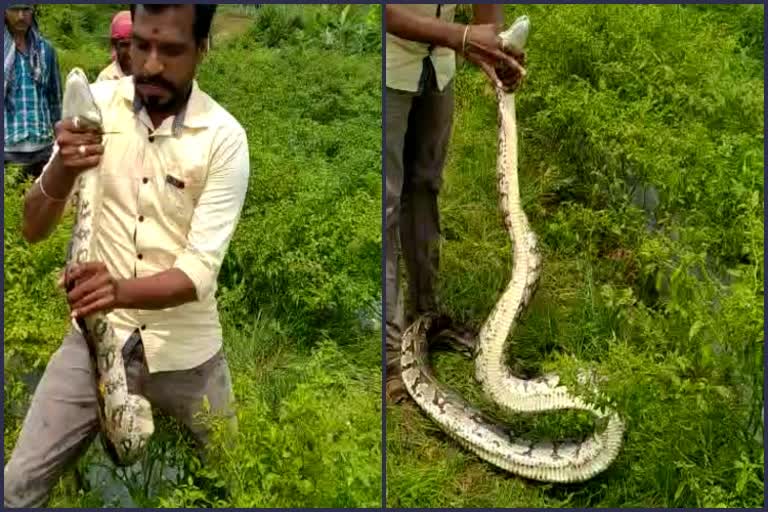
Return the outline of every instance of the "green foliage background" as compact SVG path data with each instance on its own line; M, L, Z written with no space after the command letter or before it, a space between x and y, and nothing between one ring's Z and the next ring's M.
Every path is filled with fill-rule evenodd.
M607 378L604 388L629 423L624 447L617 461L601 476L578 486L539 484L497 471L451 442L411 406L387 408L387 500L392 507L763 507L763 409L764 85L763 6L528 5L505 7L507 24L527 13L533 26L528 45L528 80L516 96L522 203L542 246L544 270L536 297L510 341L509 364L522 375L557 370L571 384L576 367L591 365ZM440 300L450 314L479 328L510 276L513 256L499 217L495 180L496 144L496 105L484 75L466 64L456 78L456 117L440 206L443 223ZM483 403L470 363L454 353L435 356L438 376L475 403ZM513 421L520 430L535 437L585 433L579 416L559 415Z
M175 424L162 417L147 459L126 471L112 469L96 442L83 460L57 484L50 506L235 507L378 507L381 501L380 253L381 155L380 6L240 6L220 6L214 22L214 47L199 71L200 87L232 113L247 130L252 168L248 194L242 217L220 274L219 302L225 336L225 351L232 368L241 434L234 447L221 447L213 461L203 467ZM63 265L71 217L47 241L30 247L20 235L22 196L29 185L12 166L5 172L5 314L4 451L7 460L14 445L33 386L67 329L67 305L55 285L55 274ZM73 66L81 66L92 80L109 62L107 33L111 16L124 5L39 5L41 30L58 49L62 76Z

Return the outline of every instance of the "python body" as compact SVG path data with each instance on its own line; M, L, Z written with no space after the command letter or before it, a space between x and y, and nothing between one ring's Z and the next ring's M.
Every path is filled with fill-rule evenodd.
M482 459L502 469L530 479L551 482L575 482L587 480L606 469L616 457L622 442L624 423L615 412L596 409L570 394L555 375L548 375L532 380L523 380L513 376L505 365L503 348L508 335L533 295L539 276L541 260L535 234L530 230L526 216L521 207L517 171L517 140L514 95L497 88L499 129L497 173L501 209L505 226L514 244L514 265L511 279L480 331L474 356L476 377L489 397L502 408L518 413L527 413L569 409L589 411L601 419L608 419L604 430L581 442L533 442L519 438L515 433L494 422L436 379L428 359L427 333L435 322L432 316L425 315L419 318L404 331L401 348L401 370L406 389L417 404L444 432ZM517 19L510 29L500 34L504 48L523 48L529 29L529 19L524 16Z
M100 312L78 319L78 324L87 342L94 372L98 404L99 420L106 451L115 464L122 466L133 464L141 457L154 430L154 425L150 403L144 397L129 392L122 350L125 340L119 339L104 313ZM75 222L67 256L66 278L74 265L96 260L95 245L101 195L99 173L98 169L90 169L81 173L77 179L73 193L73 204L75 208ZM65 86L62 109L64 118L72 118L78 126L92 126L102 130L102 116L91 93L87 78L81 69L75 68L68 74Z

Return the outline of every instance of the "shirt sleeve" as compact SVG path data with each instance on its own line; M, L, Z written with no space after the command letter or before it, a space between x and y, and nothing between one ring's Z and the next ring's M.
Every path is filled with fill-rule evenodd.
M238 222L247 191L250 167L247 139L244 130L240 129L234 133L230 131L219 138L212 155L212 164L192 218L185 249L176 259L174 267L184 272L195 285L198 300L202 300L214 291L221 265Z
M101 71L98 75L94 83L114 79L111 72L112 65L110 65L105 68L101 70Z

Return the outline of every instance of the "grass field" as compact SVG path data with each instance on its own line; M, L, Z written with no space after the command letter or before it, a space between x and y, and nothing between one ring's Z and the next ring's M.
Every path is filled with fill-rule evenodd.
M59 507L135 506L146 507L378 507L381 502L381 406L380 253L381 156L380 9L363 6L266 6L259 9L221 5L215 22L214 48L200 69L199 85L238 119L247 131L252 169L246 205L219 278L219 303L224 329L224 346L233 374L240 429L236 445L202 468L184 436L170 420L162 419L146 460L126 471L113 469L95 442L84 458L58 483L49 505ZM68 328L66 302L55 286L55 273L63 265L71 218L46 242L31 247L20 238L22 195L29 184L19 180L18 168L5 171L4 364L4 455L9 457L36 381ZM119 6L102 5L44 6L40 18L41 30L57 47L63 74L73 66L83 67L92 80L108 62L106 39L110 18Z
M544 269L537 295L510 340L509 364L524 376L554 370L572 383L575 368L590 365L607 378L604 388L628 422L628 431L618 460L604 473L583 485L540 484L500 472L450 441L412 405L387 407L387 502L395 507L763 507L763 399L764 89L763 6L526 6L506 6L507 23L524 13L531 17L532 31L528 41L528 80L517 96L522 203L542 247ZM499 216L495 176L496 148L496 106L484 75L465 64L457 74L455 123L440 205L443 228L439 299L450 314L479 328L509 278L514 258ZM438 377L492 412L472 378L473 365L456 353L439 353L433 358ZM576 417L555 415L516 422L526 434L561 437L583 427Z

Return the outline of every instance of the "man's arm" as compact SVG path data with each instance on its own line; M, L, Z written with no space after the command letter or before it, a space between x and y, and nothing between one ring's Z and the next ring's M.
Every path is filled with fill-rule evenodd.
M195 300L195 287L191 280L179 269L171 269L148 277L119 280L112 277L103 262L89 262L74 268L68 279L76 284L67 294L72 317L86 316L98 310L125 309L157 310L178 306Z
M525 72L519 62L511 55L503 52L498 34L503 28L503 13L500 6L490 5L477 5L473 7L475 19L471 26L447 22L434 17L418 16L402 5L386 4L385 9L385 17L387 32L403 39L446 47L463 55L466 59L482 69L497 87L507 90L514 89ZM500 80L495 69L501 63L513 71L504 74L504 81Z
M197 300L202 300L212 293L218 278L219 271L240 217L247 190L250 171L250 165L247 138L243 128L238 128L238 132L223 134L212 156L213 165L207 176L206 182L193 215L185 249L177 258L174 267L188 276L193 282Z
M185 273L175 267L151 276L124 280L118 282L118 289L116 308L131 309L161 309L170 308L191 302L197 298L194 283Z
M394 4L385 4L385 16L387 32L403 39L446 47L461 52L462 40L465 26L457 23L452 23L441 20L433 16L419 16L400 5Z
M178 306L196 300L196 291L193 282L181 271L177 269L170 269L152 276L121 281L118 287L117 308L155 310Z
M465 26L461 24L447 22L433 16L420 16L396 4L386 4L385 9L387 32L404 39L447 47L460 52ZM473 4L473 24L478 25L487 24L496 25L501 32L504 21L503 9L501 5L495 4Z
M77 177L81 171L98 166L103 150L101 135L75 126L70 119L60 121L55 127L56 137L52 156L40 176L29 190L25 196L22 231L25 240L30 243L38 242L46 238L58 224ZM85 151L85 156L78 151L81 145Z
M52 158L47 164L40 176L25 195L22 225L22 234L25 240L30 244L39 242L47 238L59 223L74 183L74 179L61 173L61 166L57 165L59 148L55 145Z
M498 4L473 4L473 17L472 24L490 24L498 26L501 32L504 22L503 5Z

